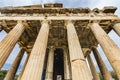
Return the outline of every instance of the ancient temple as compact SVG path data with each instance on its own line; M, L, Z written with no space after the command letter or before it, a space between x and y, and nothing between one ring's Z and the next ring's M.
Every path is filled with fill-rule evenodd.
M19 44L20 49L21 49L18 54L11 66L4 80L14 80L15 75L20 63L23 56L26 51L27 53L27 57L23 67L18 77L18 80L100 80L100 78L96 69L93 61L90 55L91 52L93 52L94 56L99 67L101 73L104 80L114 80L108 70L97 49L98 43L101 46L105 54L111 65L120 80L120 49L111 39L108 35L108 33L112 30L114 30L120 37L120 18L115 15L114 14L117 8L115 7L104 7L103 9L99 9L95 8L96 9L91 10L88 8L64 8L62 3L56 3L54 4L34 5L30 6L8 7L6 7L0 8L0 31L4 30L4 31L8 33L4 39L0 42L0 69L2 68L10 54L16 44Z

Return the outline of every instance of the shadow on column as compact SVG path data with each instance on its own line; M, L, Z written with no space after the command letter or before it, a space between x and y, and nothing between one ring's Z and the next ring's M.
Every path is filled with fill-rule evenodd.
M42 80L45 80L46 72L47 65L48 57L49 49L47 47L46 52L44 63L44 67L42 75Z
M54 52L54 69L53 76L53 80L64 80L64 68L63 55L63 49L57 48Z

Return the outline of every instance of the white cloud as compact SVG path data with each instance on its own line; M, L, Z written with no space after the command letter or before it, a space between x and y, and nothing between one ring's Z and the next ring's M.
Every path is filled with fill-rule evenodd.
M28 5L32 5L34 3L30 0L18 0L20 1L16 0L1 0L2 6L15 6Z
M93 8L97 8L95 7L99 8L103 8L105 6L117 6L115 7L120 6L119 3L120 5L120 0L91 0L89 6L89 7Z
M118 14L116 15L120 16L120 0L90 0L92 1L88 1L90 2L88 6L92 9L95 8L100 8L101 9L106 6L112 6L117 7L117 10L115 14Z
M54 0L42 0L42 3L54 3L56 1Z

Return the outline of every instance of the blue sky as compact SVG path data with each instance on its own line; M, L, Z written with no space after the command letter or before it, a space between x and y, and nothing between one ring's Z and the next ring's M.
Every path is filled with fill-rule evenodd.
M120 0L0 0L0 7L11 6L16 6L31 5L37 4L52 3L59 2L64 4L64 7L88 7L92 9L95 8L100 8L100 9L104 7L105 6L114 6L118 8L115 14L119 16L120 16ZM6 62L6 63L3 68L3 69L7 69L9 68L11 64L14 60L16 56L19 51L19 47L20 46L16 45L14 50L12 52L12 54L11 54ZM116 33L112 30L109 34L109 35L120 48L120 39ZM98 49L100 53L100 55L104 56L105 57L102 57L109 70L113 70L112 69L110 66L110 64L109 64L107 59L104 55L103 51L101 49L99 45ZM1 32L0 33L0 41L5 37L6 33L3 31ZM21 67L23 64L25 60L26 56L26 53L21 63L21 65L19 69L21 69ZM94 63L96 66L97 69L97 65L95 61L94 62ZM95 58L93 57L92 57L93 59Z

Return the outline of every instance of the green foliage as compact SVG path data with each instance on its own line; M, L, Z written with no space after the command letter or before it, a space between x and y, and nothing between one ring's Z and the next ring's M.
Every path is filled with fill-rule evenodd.
M7 72L6 70L1 70L0 73L0 80L4 80L5 76L6 76Z
M14 80L17 80L18 76L19 75L16 75Z
M0 80L4 80L5 77L7 73L7 70L1 70L0 73ZM119 80L117 77L116 73L112 71L113 72L110 72L112 76L115 80ZM103 80L101 73L99 73L100 80ZM16 75L14 80L17 80L18 76L19 75Z
M7 73L7 70L1 70L0 73L0 80L4 80L5 77ZM18 75L16 75L14 80L17 80Z
M111 73L112 77L116 80L119 80L115 72L112 71Z
M99 71L98 75L99 73L100 80L103 80L101 73Z

